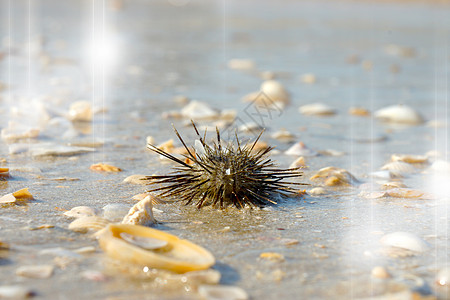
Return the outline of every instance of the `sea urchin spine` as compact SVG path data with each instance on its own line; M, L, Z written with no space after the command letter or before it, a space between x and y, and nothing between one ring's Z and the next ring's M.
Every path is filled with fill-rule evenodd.
M188 147L176 129L174 128L175 133L187 151L184 161L150 144L146 145L149 149L179 164L169 175L153 176L147 176L146 180L151 180L151 185L163 185L149 191L158 192L160 197L175 198L188 204L195 202L198 208L208 205L218 206L222 208L231 204L242 209L245 205L261 207L269 203L276 204L271 198L276 194L284 196L292 196L299 195L299 191L291 187L297 185L305 185L301 183L283 181L283 179L303 176L299 168L285 169L276 168L271 159L267 158L268 153L274 148L268 147L258 151L253 150L263 132L262 131L253 143L242 146L236 134L237 147L230 142L223 146L219 131L216 127L217 139L211 146L205 143L206 134L202 137L193 121L193 127L198 137L193 150Z

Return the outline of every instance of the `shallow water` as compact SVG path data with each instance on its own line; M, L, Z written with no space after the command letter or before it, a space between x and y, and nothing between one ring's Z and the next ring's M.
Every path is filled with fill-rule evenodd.
M172 166L145 149L145 139L150 134L159 143L175 137L171 122L189 142L195 136L186 119L164 119L162 113L184 107L171 99L179 94L208 103L217 109L236 109L238 118L233 127L253 120L267 129L262 139L281 151L270 156L279 166L286 167L296 158L281 153L291 145L269 137L280 128L286 128L313 150L340 150L346 155L306 157L305 183L320 168L331 166L347 169L362 183L377 184L368 174L379 169L394 153L423 154L431 150L440 151L442 160L447 158L448 78L450 22L450 6L437 3L391 3L328 1L282 1L278 5L267 1L227 2L189 1L183 6L171 5L174 1L123 1L123 7L114 9L119 1L106 2L103 8L101 1L43 1L31 4L30 35L26 23L30 3L23 1L2 1L0 34L3 40L0 81L9 87L0 92L0 126L5 129L9 120L41 129L40 138L17 141L23 145L41 145L47 142L59 144L100 142L95 152L67 157L34 157L28 152L9 154L11 143L1 142L0 157L5 157L13 178L0 186L3 195L27 186L36 199L26 205L0 207L0 239L13 247L6 259L0 260L1 285L21 284L36 289L38 298L71 299L87 298L136 299L197 299L198 295L179 286L172 287L120 269L105 257L93 238L67 230L70 220L60 210L82 205L100 208L110 203L134 204L131 196L145 191L145 187L123 184L122 179L133 174L165 174ZM390 198L368 199L358 196L361 189L357 185L346 188L327 188L328 194L316 197L306 195L300 199L288 199L262 210L201 210L176 204L157 206L164 212L155 216L163 223L155 226L208 248L218 260L214 268L222 273L221 283L240 286L254 299L334 299L363 298L391 293L404 289L445 298L449 295L434 283L437 270L449 262L449 208L447 195L436 200ZM254 104L242 103L241 97L258 89L262 81L258 72L267 70L272 72L291 94L291 105L271 116L253 115ZM351 106L365 107L372 112L385 106L399 103L408 104L421 113L425 120L441 120L443 127L391 125L368 117L350 116L347 112ZM411 232L431 243L431 249L422 255L403 258L392 258L379 254L381 235L397 231ZM95 114L92 123L74 125L63 118L72 102L85 98L95 107L105 107L107 112ZM75 249L89 245L97 246L97 252L64 264L47 255L39 255L39 250L56 247ZM28 279L13 275L20 265L57 264L54 275L48 279ZM298 106L313 102L323 102L337 109L337 114L330 117L307 117L299 114ZM418 173L401 180L409 187L433 193L434 176L418 167ZM102 38L107 35L107 48L94 65L87 55L89 44ZM227 69L227 62L233 58L248 58L255 61L258 70L244 71ZM105 174L89 170L90 164L106 162L124 169L121 173ZM108 281L85 280L80 273L87 270L99 270L108 275ZM385 280L373 278L370 273L374 266L385 266L393 277ZM284 254L284 262L264 261L258 257L264 251ZM386 47L392 44L414 50L412 55L392 55ZM300 75L314 73L318 82L310 85L300 82ZM51 223L55 228L29 231L34 227ZM53 123L48 121L39 109L42 104ZM298 239L298 244L286 246L286 239ZM362 67L364 60L372 63L371 71ZM78 178L74 181L54 180L62 177ZM348 58L357 55L357 63L349 63ZM7 47L7 36L12 36L12 47ZM392 64L399 68L398 74L390 70ZM212 127L212 122L197 122ZM241 138L255 138L250 133Z

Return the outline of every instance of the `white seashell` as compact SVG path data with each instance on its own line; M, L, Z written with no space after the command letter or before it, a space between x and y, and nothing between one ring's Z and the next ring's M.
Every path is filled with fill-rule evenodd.
M135 174L136 175L131 175L127 177L122 181L125 183L127 183L141 185L145 185L149 183L151 181L146 179L147 175Z
M442 268L438 273L436 277L436 284L440 285L441 286L449 286L450 284L450 266L449 266Z
M390 172L392 171L387 170L384 170L380 171L376 171L369 174L372 177L385 180L389 180L398 178L402 178L401 174Z
M416 170L411 164L400 161L396 161L388 163L381 167L381 170L387 170L391 171L394 175L398 175L403 176L409 174L415 173L417 171Z
M334 109L327 105L322 103L311 103L313 104L304 105L300 107L299 108L299 112L304 115L317 116L326 116L333 115L336 113L335 109Z
M54 267L51 265L34 265L30 266L23 266L19 267L16 271L16 275L24 277L33 278L43 279L48 278L53 275Z
M269 80L265 81L261 84L260 91L264 93L271 101L276 102L280 102L286 104L290 103L290 98L289 94L281 83L275 80Z
M404 155L397 154L393 154L391 157L392 162L399 161L411 164L418 163L427 163L428 161L428 157L425 155L408 155L402 154Z
M17 285L13 285L9 286L0 286L0 298L3 299L3 298L8 299L24 299L30 297L31 297L36 294L35 293L31 288Z
M324 188L320 187L316 187L311 189L308 191L308 194L314 196L318 196L327 194L327 192Z
M107 205L103 207L103 217L108 220L112 222L120 222L128 212L130 210L130 206L125 204L119 203L113 203L111 204L107 204Z
M428 243L415 235L411 233L405 232L395 232L383 236L379 241L385 246L400 248L420 253L427 251L431 247Z
M302 142L297 142L299 143L296 143L287 150L286 149L285 154L289 155L302 156L315 156L319 154L315 151L310 149Z
M153 250L160 249L168 245L168 242L164 240L147 237L136 236L123 232L119 236L125 241L132 244L147 250Z
M81 217L77 219L70 224L68 228L73 231L81 233L86 233L91 229L97 231L103 228L109 224L109 221L104 218L103 218L96 216L89 216L85 217Z
M211 119L216 118L219 116L219 112L216 110L212 108L206 103L193 100L188 105L184 107L181 111L182 116L191 119Z
M253 60L247 59L232 59L228 61L228 68L236 70L251 70L255 68L255 64Z
M393 105L381 109L376 111L373 115L377 118L387 122L407 124L411 124L411 125L424 123L424 121L421 115L409 106L403 105Z
M153 216L153 212L152 209L153 205L152 203L152 199L149 195L132 207L122 221L122 224L127 224L138 225L149 226L158 222L156 220Z
M67 211L63 214L68 217L74 218L78 218L88 216L95 216L96 214L95 208L94 210L93 208L86 206L77 206L68 211Z
M387 190L387 194L391 197L400 198L412 198L429 199L433 199L432 195L431 195L419 190L406 188L395 188Z
M272 138L285 142L290 142L294 140L295 138L295 136L284 128L282 128L271 135Z
M93 114L92 109L91 103L87 101L78 101L71 104L68 115L68 119L72 121L81 121L88 122L92 121Z
M306 168L306 165L305 160L303 156L301 156L295 160L289 167L290 168Z
M32 145L28 150L32 156L69 156L84 153L90 152L94 152L95 150L94 148L84 147L65 146L52 143L38 143L40 144Z
M200 285L198 289L198 293L203 299L210 300L245 300L249 299L247 293L241 288L236 286L214 285Z
M358 181L351 173L344 169L333 167L326 167L321 169L315 174L309 180L321 182L328 186L350 185L353 184L358 183Z

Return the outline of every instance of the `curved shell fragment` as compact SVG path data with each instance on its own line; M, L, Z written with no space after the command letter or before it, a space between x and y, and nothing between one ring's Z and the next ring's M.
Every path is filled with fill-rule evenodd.
M102 229L109 224L109 221L101 217L95 216L84 216L86 217L81 217L75 220L70 224L69 225L69 229L76 232L83 233L87 233L90 229L97 231L101 229Z
M427 251L431 247L427 242L415 235L411 233L407 232L395 232L388 234L384 235L380 240L381 244L392 247L400 248L420 253Z
M158 222L156 220L153 216L153 212L152 210L153 206L152 199L148 194L144 199L140 201L131 208L126 216L122 219L122 224L126 224L139 225L149 226Z

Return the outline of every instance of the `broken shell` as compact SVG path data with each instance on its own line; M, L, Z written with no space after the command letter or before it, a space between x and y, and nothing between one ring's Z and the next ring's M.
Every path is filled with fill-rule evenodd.
M269 80L265 81L261 84L260 91L264 93L271 101L285 103L283 104L287 104L290 102L290 98L289 94L281 83L275 80Z
M145 237L135 236L124 232L120 234L120 238L121 238L127 242L147 250L153 250L160 249L168 245L168 242L164 240L147 237Z
M313 103L311 104L304 105L300 107L299 108L299 112L304 115L308 115L313 116L313 115L318 116L328 116L333 115L336 113L335 109L334 109L327 105L322 103Z
M377 118L387 122L407 124L411 124L411 125L424 123L424 121L421 115L409 106L403 105L393 105L381 109L376 111L373 115Z
M181 113L183 117L191 119L212 119L216 118L219 114L220 113L216 110L212 108L206 103L193 100L186 106L181 110Z
M68 228L73 231L81 233L86 233L91 229L97 231L103 228L109 224L109 221L103 218L96 216L88 216L86 217L81 217L75 220L70 224Z
M271 135L272 138L285 142L290 142L294 140L295 138L295 136L284 128L281 129Z
M0 204L3 204L14 203L17 201L26 200L30 200L34 199L30 192L29 194L28 188L24 188L15 192L5 195L0 198Z
M308 192L309 195L316 196L323 195L327 194L327 192L324 188L320 187L317 187L310 189Z
M77 218L89 216L94 216L96 215L96 211L92 208L87 206L76 206L78 207L74 207L70 210L65 212L64 215L68 217Z
M297 142L299 143L296 143L287 150L286 149L285 154L289 155L304 156L315 156L319 154L315 151L310 149L302 142Z
M359 116L370 116L370 112L367 109L359 107L351 107L348 112L350 115Z
M305 160L303 156L301 156L295 160L289 167L290 168L302 168L306 167Z
M144 199L145 197L150 196L153 205L163 204L167 204L168 202L163 200L156 196L152 194L147 192L148 193L141 193L133 196L132 198L133 200L140 201Z
M394 161L384 165L381 169L382 170L388 170L395 174L402 176L409 174L415 173L416 169L410 164L405 162L399 161Z
M110 203L103 207L103 217L108 220L112 222L120 222L128 212L130 210L130 206L126 204L120 203Z
M125 178L123 181L125 183L135 184L144 185L148 184L151 181L146 179L147 175L143 175L137 174L135 175L131 175Z
M213 300L247 300L248 296L246 292L242 289L238 287L234 286L218 285L199 285L198 292L202 299Z
M424 155L407 155L393 154L391 157L392 162L399 161L411 164L418 163L427 163L428 161L428 157Z
M122 224L127 224L138 225L149 226L158 222L156 220L153 216L153 212L152 209L153 205L152 203L152 199L150 195L147 195L144 199L140 201L131 208L126 216L122 219Z
M110 257L124 261L152 268L164 269L180 273L191 271L207 269L215 263L215 260L211 253L205 249L186 240L180 239L173 235L158 230L143 226L124 224L111 224L98 233L98 238L100 246ZM159 239L167 242L168 245L156 251L146 250L128 242L121 238L121 233L126 233L133 236L147 238Z
M91 103L87 101L79 101L72 103L69 110L68 119L72 121L81 121L88 122L92 121L93 114L92 110Z
M236 70L250 70L255 68L255 64L253 60L247 59L232 59L228 61L228 68Z
M90 169L96 171L113 172L118 172L122 171L121 169L115 166L110 165L102 163L98 163L90 166Z
M431 247L428 243L417 236L411 233L405 232L396 232L385 235L379 240L384 246L388 246L393 247L409 250L420 253L427 251Z
M10 177L9 170L9 168L0 167L0 180L5 179Z
M347 170L334 167L326 167L321 169L314 175L309 180L316 181L322 181L325 185L329 186L344 185L349 185L353 184L358 183L358 180L349 172Z
M32 278L37 278L41 279L48 278L53 274L54 267L51 265L35 265L31 266L23 266L19 267L16 271L16 275Z
M387 194L391 197L400 198L423 198L425 195L425 199L430 197L430 195L426 195L425 192L418 190L406 188L395 188L387 190Z

